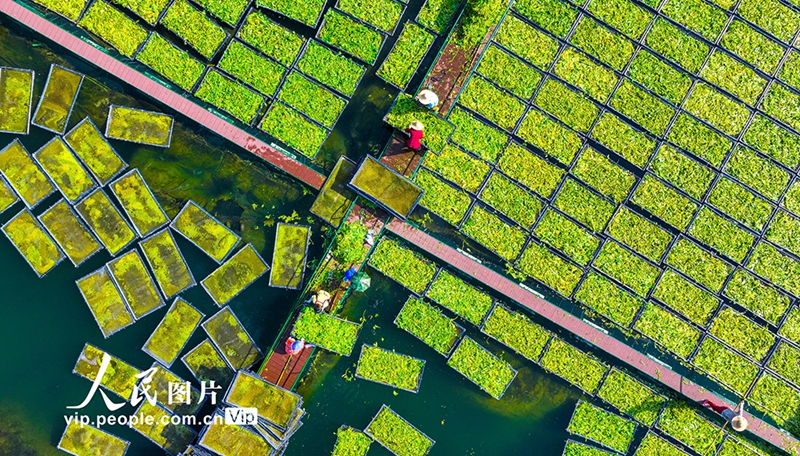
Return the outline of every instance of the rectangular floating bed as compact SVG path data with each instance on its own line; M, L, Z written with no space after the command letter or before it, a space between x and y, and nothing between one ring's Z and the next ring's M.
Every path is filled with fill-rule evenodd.
M132 58L147 38L148 34L147 30L136 21L130 18L126 14L102 0L96 0L88 9L81 19L78 25L82 28L99 37L125 57Z
M189 200L171 223L170 227L183 236L218 263L222 263L238 244L240 237L229 228L215 218L196 203Z
M251 4L250 0L197 0L196 3L205 9L209 13L231 26L236 26L247 8Z
M243 371L239 371L225 394L224 402L232 407L257 408L259 418L285 431L289 429L303 401L302 397L295 393L266 381L254 373Z
M25 135L29 134L35 72L31 70L0 67L0 132L5 133Z
M346 215L356 197L356 195L346 185L351 179L356 168L355 163L346 157L341 156L326 180L323 186L309 211L335 227L339 226Z
M332 456L366 456L373 441L372 438L361 431L343 425L336 432L337 438L336 443L332 452Z
M129 400L137 380L136 376L140 374L140 370L109 354L110 361L106 371L100 382L101 386L125 400ZM84 347L79 357L73 370L74 373L92 382L95 380L99 372L105 352L87 342Z
M108 186L116 198L121 204L126 214L131 221L138 235L143 238L169 223L169 218L144 180L138 169L133 169Z
M200 382L207 382L214 381L219 385L225 386L229 384L232 379L234 373L225 361L209 339L205 340L185 354L181 359L187 368L195 377Z
M386 122L397 129L403 131L407 129L412 121L421 121L424 125L424 137L421 141L424 146L428 148L437 155L442 151L448 140L454 134L456 127L452 123L438 116L434 112L418 103L411 95L404 93L400 93L391 107L385 118Z
M102 247L71 207L65 200L60 200L40 215L38 219L76 268L89 258L102 249Z
M113 257L136 239L136 234L105 193L102 188L98 188L74 206L76 210L104 246Z
M338 0L336 4L336 8L371 26L390 35L394 34L394 32L405 10L405 5L395 0L375 0L368 2L364 2L357 0Z
M435 442L387 406L382 405L380 410L370 422L364 432L391 452L397 456L424 456L428 453Z
M105 133L106 137L134 143L166 148L170 146L174 120L172 116L160 113L115 105L110 105Z
M478 327L492 308L492 298L487 294L444 269L441 269L434 280L426 294L427 297Z
M300 289L302 285L311 230L310 226L304 226L279 223L276 231L275 244L273 254L269 286L292 289Z
M180 297L177 297L159 324L142 347L143 351L165 366L170 367L177 358L199 325L205 315Z
M281 101L294 108L312 120L328 129L332 129L340 117L348 102L347 100L320 85L298 72L294 71L285 78L277 97Z
M369 265L386 275L417 294L422 294L435 275L436 269L435 265L412 250L403 246L393 239L383 237L369 259Z
M159 19L159 23L182 39L184 43L193 48L208 60L213 59L228 37L228 33L207 16L204 12L185 0L174 0Z
M270 269L259 254L251 244L247 244L211 274L201 281L202 286L218 306L223 306L228 303L236 296L243 291Z
M78 0L69 2L65 2L62 0L32 0L36 3L48 9L65 18L74 24L78 19L88 3L89 3L89 0Z
M561 456L604 456L608 455L613 456L618 454L600 448L575 441L570 439L566 441L565 447Z
M597 396L617 408L621 412L630 416L646 426L652 426L668 399L658 394L635 378L613 367L610 372L605 378L598 392Z
M96 184L92 177L60 137L55 137L32 155L50 179L72 205L95 188Z
M363 344L358 362L356 366L355 377L406 391L417 393L420 387L425 364L425 360L370 345Z
M83 81L84 75L52 63L46 84L33 118L32 123L37 126L57 134L63 135L65 131Z
M495 399L501 399L517 374L516 370L466 335L447 360L447 364L453 368Z
M393 48L376 73L379 78L404 91L417 71L422 61L435 40L435 36L415 23L410 22L405 24L403 30Z
M579 400L567 428L567 432L581 436L591 441L618 452L626 454L634 437L636 423L621 417L604 409L583 401Z
M0 171L7 181L29 209L31 209L48 196L56 191L45 174L34 161L31 156L19 140L15 139L0 152Z
M265 116L259 124L260 129L307 157L313 160L323 145L330 133L327 129L317 124L295 109L282 102L273 102Z
M236 425L226 424L223 418L222 412L218 410L210 424L205 427L199 436L198 445L219 455L230 456L262 456L274 454L273 450L262 437L248 428Z
M170 4L170 0L111 0L112 2L129 10L142 19L148 24L152 26L155 26L164 9Z
M546 370L555 374L590 394L595 393L607 371L608 367L590 355L557 338L553 338L543 354L540 364Z
M447 317L438 309L426 303L417 297L411 296L406 302L394 321L395 325L406 331L444 356L448 356L465 330L465 329Z
M233 40L227 47L218 65L220 69L243 82L262 94L272 98L286 75L287 70L283 65L258 53L247 45L237 40Z
M206 74L195 92L196 97L230 114L242 122L249 125L256 119L264 102L264 97L257 92L227 76L212 67Z
M513 312L503 305L498 303L493 308L481 327L481 332L507 346L519 354L533 362L537 363L552 334L521 313Z
M164 302L157 290L154 282L139 253L135 248L106 264L115 283L123 295L135 319L139 319L164 306Z
M196 284L195 280L169 229L165 228L139 243L146 259L164 296L168 299Z
M313 28L316 28L323 11L325 4L325 0L301 0L290 2L283 0L256 0L256 4L261 7L268 9Z
M98 428L72 420L68 424L57 446L58 449L75 456L100 455L108 455L125 456L130 442L124 440Z
M200 392L194 386L190 386L188 393L188 398L186 391L174 393L172 397L172 404L169 403L171 385L176 384L185 384L189 383L156 362L154 362L149 369L156 369L152 376L150 393L155 395L158 403L165 408L177 415L195 415L203 405L205 398L200 398Z
M423 195L424 190L406 178L371 156L367 155L355 173L349 184L355 191L371 201L380 205L399 218L404 219L409 216Z
M301 57L297 62L296 69L347 97L352 96L362 79L366 70L364 66L331 49L326 45L315 40L310 40L306 46Z
M194 88L206 69L206 65L189 54L176 46L156 32L151 32L148 40L136 56L137 60L148 66L185 90L190 91Z
M316 313L311 307L303 307L293 327L292 334L296 339L304 338L308 342L322 348L344 356L349 356L352 352L361 328L360 324L336 317L326 313Z
M225 307L204 322L202 326L229 366L235 370L249 368L261 357L262 353L234 313L230 307Z
M107 338L135 322L124 298L112 279L108 270L105 266L77 280L76 284L84 300L87 304L104 337Z
M287 67L292 66L300 53L306 40L304 37L272 21L266 14L262 14L258 10L252 9L241 26L237 34L238 38ZM278 2L283 0L272 0Z
M89 117L86 117L64 136L64 140L81 160L85 163L89 170L101 186L105 185L128 166L108 142Z
M353 19L349 16L335 9L329 9L316 35L318 39L335 47L370 65L374 64L384 43L385 35Z
M2 226L2 231L35 272L40 279L61 262L65 257L57 245L31 213L28 209L24 209Z
M140 420L135 423L130 422L128 426L137 432L171 455L178 455L196 438L197 434L193 429L184 424L175 424L170 421L173 416L169 411L156 404L152 404L145 399L134 413L135 416L153 417L151 421Z
M7 182L4 177L0 176L0 213L4 212L20 200L16 193L12 190L10 186Z

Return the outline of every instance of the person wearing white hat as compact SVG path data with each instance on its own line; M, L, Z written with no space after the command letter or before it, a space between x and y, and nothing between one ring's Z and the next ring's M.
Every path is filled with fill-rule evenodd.
M411 122L409 126L405 131L410 135L406 143L407 147L408 147L414 150L418 150L422 147L421 142L424 136L423 129L424 131L424 124L421 122L416 120Z
M733 429L738 432L744 432L749 426L747 419L743 416L744 412L744 400L733 410L726 406L716 404L708 400L704 400L700 403L705 407L707 407L717 412L730 423Z
M417 101L424 106L430 109L434 109L438 106L439 102L439 98L433 91L428 89L423 89L425 90L420 91L416 97Z

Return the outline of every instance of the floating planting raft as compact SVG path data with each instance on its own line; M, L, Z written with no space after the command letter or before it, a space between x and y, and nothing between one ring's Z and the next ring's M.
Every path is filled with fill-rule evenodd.
M115 455L124 456L130 443L96 427L86 424L81 423L76 420L72 420L68 424L57 446L57 448L65 452L76 456L97 455Z
M455 125L444 119L438 116L428 108L421 105L410 95L401 92L397 97L386 116L385 121L390 125L401 131L405 131L409 126L412 121L421 121L424 125L424 137L421 142L426 147L436 154L440 154L447 142L454 133L456 129Z
M214 419L211 424L205 427L201 433L198 440L198 445L217 454L224 455L251 456L261 456L274 454L272 449L264 439L258 434L245 427L229 424L225 424L222 413L217 411Z
M195 92L196 97L232 115L244 123L249 125L256 119L265 99L257 92L223 74L214 68L208 70L199 86Z
M262 258L251 244L247 244L200 283L217 305L223 306L253 283L266 272L269 268Z
M126 247L136 239L136 234L105 193L102 188L98 188L75 205L75 209L111 255L115 255Z
M234 313L230 307L225 307L204 322L202 326L229 366L235 370L249 368L261 357L262 353Z
M4 212L20 200L16 193L14 192L6 181L4 177L0 176L0 213Z
M295 68L304 74L331 88L346 97L351 97L361 81L366 71L365 67L359 64L338 52L331 49L325 44L312 39L305 47L302 55L297 62Z
M201 400L199 391L192 385L189 390L173 396L173 400L170 405L169 400L170 384L186 384L187 382L156 362L154 362L151 367L156 369L152 377L151 388L151 393L155 394L158 403L168 410L178 415L195 415L202 406L204 401Z
M504 344L530 361L537 362L551 338L552 334L521 313L513 312L506 307L498 303L491 311L481 327L481 332Z
M279 0L257 0L256 4L311 27L315 28L322 14L325 4L324 0L300 0L296 2L289 3Z
M490 395L496 399L501 399L517 374L516 370L469 337L464 337L448 359L447 364L453 368Z
M130 427L171 455L179 455L196 438L197 434L193 429L183 424L174 424L170 420L173 415L168 411L157 404L152 404L148 401L144 400L137 410L133 414L137 416L148 416L153 417L151 425L145 420L139 420L135 423L131 423Z
M370 65L375 63L385 40L385 35L354 19L347 14L335 9L330 9L325 15L316 37L321 40Z
M86 117L64 136L65 141L75 153L86 165L101 186L105 185L128 166L107 141L89 117Z
M617 454L594 446L572 440L567 440L562 456L612 456Z
M138 169L133 169L110 184L109 187L116 198L121 204L126 214L131 221L138 235L143 238L169 223L169 218L144 180Z
M435 442L387 406L383 404L379 411L371 421L364 432L394 454L398 456L423 456L427 454Z
M371 381L395 388L417 393L421 384L425 364L424 360L374 346L363 344L356 368L355 377Z
M173 0L168 8L159 19L159 23L180 37L184 42L196 50L207 59L211 60L222 46L228 37L228 33L207 16L203 11L197 8L185 0Z
M423 195L423 189L371 156L367 154L348 185L356 191L370 201L378 204L394 215L403 219L409 216Z
M134 20L130 18L124 13L103 0L97 0L91 4L78 23L80 27L95 35L115 49L125 57L132 57L147 38L147 30Z
M293 71L286 77L281 86L277 99L296 109L305 116L329 130L333 128L347 104L347 100L320 85L298 72Z
M423 293L435 274L436 268L433 263L423 258L413 251L402 246L395 240L383 237L369 259L369 265L396 281L413 292L419 294Z
M346 185L351 179L356 168L356 164L346 157L341 156L326 180L309 211L332 225L338 227L346 215L356 196Z
M418 25L412 22L408 22L404 26L403 30L393 48L376 73L379 77L402 91L406 89L411 80L418 70L425 56L435 40L435 36Z
M233 376L233 372L221 355L208 338L185 354L181 359L188 369L195 377L198 381L203 382L215 381L219 385L225 386L229 384Z
M55 64L51 64L45 88L33 117L32 123L46 130L62 135L65 131L83 81L84 75Z
M405 4L395 0L379 0L374 2L366 3L360 2L356 0L338 0L336 6L340 10L365 23L389 35L393 34L405 10Z
M485 317L492 308L492 299L489 295L470 285L460 278L443 269L440 269L426 294L426 296L438 304L448 309L476 326L480 326Z
M224 402L233 407L253 407L258 409L258 418L276 426L282 430L287 430L300 409L303 401L302 397L290 391L270 383L250 372L244 371L238 371L224 398Z
M334 448L332 452L332 456L366 456L373 441L371 437L367 435L363 432L344 425L336 431L337 439Z
M164 306L164 302L157 290L156 286L139 253L135 248L113 260L106 265L115 283L123 295L135 319L139 319Z
M168 367L175 361L202 320L205 315L180 297L177 297L159 324L144 344L142 349L160 363Z
M625 454L632 443L636 427L636 423L618 416L608 411L583 401L579 401L567 428L567 432L581 436L598 444L616 451Z
M96 184L92 177L60 137L55 137L32 155L50 179L69 202L73 204L95 188Z
M35 73L31 70L0 67L0 132L14 134L28 134L30 126L30 118L32 105L34 77Z
M205 64L173 44L155 31L150 33L148 40L137 54L136 59L159 73L186 91L192 91L202 76L206 68Z
M300 289L302 285L311 230L309 226L304 226L280 223L277 226L269 286L292 289Z
M139 244L149 265L164 296L168 299L196 284L195 280L169 229L165 228L142 241Z
M411 295L393 322L400 328L408 332L444 356L449 356L465 329L447 317L438 309Z
M219 263L223 262L238 244L240 237L194 202L189 200L171 223L172 228Z
M325 128L315 123L297 110L282 102L273 102L259 125L261 129L309 158L313 159L322 147L330 132Z
M103 248L65 200L60 200L42 213L38 219L76 268L93 255Z
M81 294L105 338L109 337L124 328L134 323L134 319L124 298L111 277L105 266L77 280L76 284Z
M6 180L23 201L28 208L32 208L56 190L46 176L34 161L31 156L19 140L15 139L0 152L0 171Z
M39 277L41 278L56 266L64 259L64 255L56 244L40 224L27 209L23 210L2 226L2 231Z
M110 361L107 369L100 383L102 387L115 394L124 400L129 400L134 387L137 382L136 376L140 374L140 370L111 355L110 356ZM96 378L98 373L103 359L104 351L92 345L87 343L84 347L72 372L93 382Z
M303 338L309 343L347 357L351 354L361 328L360 324L339 318L326 313L316 313L311 307L303 307L294 325L292 335L297 339Z
M139 144L168 148L171 142L172 131L174 122L172 116L160 113L115 105L110 105L105 134L106 137Z

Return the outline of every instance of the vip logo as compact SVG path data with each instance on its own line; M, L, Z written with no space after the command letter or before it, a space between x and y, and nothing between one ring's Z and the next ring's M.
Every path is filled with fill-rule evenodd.
M232 425L256 425L258 417L258 412L257 408L249 408L238 407L234 408L225 408L225 424Z

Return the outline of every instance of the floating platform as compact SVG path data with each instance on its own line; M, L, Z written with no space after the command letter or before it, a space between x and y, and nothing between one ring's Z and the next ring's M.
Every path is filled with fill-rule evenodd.
M0 152L0 172L16 193L23 201L30 210L48 196L55 192L55 188L19 140L15 139Z
M133 389L137 382L136 376L140 374L140 370L111 355L110 356L110 362L107 370L100 383L102 387L115 394L125 401L130 399ZM94 346L86 343L79 357L72 372L92 382L94 382L100 369L103 356L105 352Z
M23 210L2 226L2 231L33 270L39 278L43 277L62 261L65 257L55 242L27 209Z
M236 316L230 307L225 307L207 320L202 325L211 340L215 345L226 362L233 370L246 369L253 365L262 355L260 350Z
M187 368L195 377L198 381L203 382L215 381L216 384L224 387L228 386L233 378L234 373L228 364L209 339L205 340L185 354L181 360Z
M253 373L245 371L238 371L224 398L224 402L232 407L257 408L259 418L283 431L290 429L290 425L303 403L302 397L288 390L267 382Z
M172 228L217 262L221 264L233 251L240 240L239 236L190 199L171 223Z
M105 455L124 456L131 442L122 439L114 435L93 426L73 420L69 422L57 445L58 449L75 456L98 455Z
M129 309L136 320L140 319L165 305L164 301L156 288L155 284L136 249L132 249L121 256L109 262L107 266L112 278L125 299Z
M350 182L349 186L366 199L380 206L399 218L404 219L409 216L422 197L424 190L403 176L371 156L367 155L363 160Z
M114 256L133 242L136 238L136 234L105 193L102 188L98 188L74 206L77 212L112 256Z
M31 70L5 67L0 67L0 133L28 135L30 127L30 119L33 101L34 78L35 72Z
M309 242L311 233L311 228L307 226L278 223L275 240L269 286L296 290L302 288Z
M219 307L225 305L269 270L268 266L251 244L247 244L233 256L200 283Z
M154 405L145 399L134 413L137 416L144 416L153 418L151 426L144 422L138 422L128 426L152 442L170 455L179 455L196 438L197 434L193 429L183 424L174 424L169 421L174 415L167 410L158 405Z
M92 177L62 139L59 137L55 137L32 155L46 174L66 199L72 204L79 200L93 190L97 185Z
M195 280L169 229L165 228L139 243L139 244L161 290L165 297L169 299L196 284Z
M86 117L64 136L64 140L74 152L84 163L100 185L104 186L127 167L126 163L106 140L90 118Z
M84 75L56 64L51 64L46 84L33 117L32 123L39 127L57 134L63 135L65 131L84 79Z
M138 235L143 238L149 235L169 223L169 218L138 170L133 169L109 185L110 190L121 205L125 213L131 221Z
M110 105L106 126L105 137L140 144L166 148L170 146L174 120L171 116L165 114L128 107Z
M169 368L186 345L205 315L181 297L177 297L159 324L142 347L143 351L165 366Z
M135 321L124 298L112 279L108 270L105 266L77 280L76 283L82 296L105 338L107 338L130 325Z

